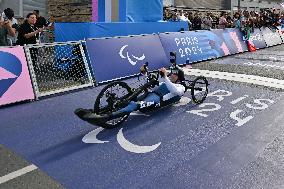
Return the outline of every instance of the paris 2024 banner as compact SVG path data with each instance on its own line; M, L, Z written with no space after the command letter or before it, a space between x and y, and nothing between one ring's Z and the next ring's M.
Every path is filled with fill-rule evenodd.
M246 43L246 40L243 39L243 34L239 30L235 29L228 29L222 30L218 29L216 30L212 30L188 31L182 32L164 33L160 33L159 36L167 56L169 57L170 52L177 52L177 64L187 64L207 60L244 52L248 50Z
M34 93L27 64L27 63L23 47L17 46L19 47L7 48L0 48L0 106L21 101L34 99Z

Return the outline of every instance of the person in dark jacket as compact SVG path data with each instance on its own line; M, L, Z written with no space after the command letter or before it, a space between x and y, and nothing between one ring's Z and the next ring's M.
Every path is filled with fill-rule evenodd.
M37 28L43 28L48 26L48 22L46 20L43 16L40 16L39 10L34 10L33 12L36 16L37 19L35 25Z
M37 28L35 25L37 18L36 20L36 15L33 13L29 13L26 18L26 19L22 25L20 26L18 36L17 44L20 45L30 44L34 44L38 43L40 31L41 33L43 30L43 28Z

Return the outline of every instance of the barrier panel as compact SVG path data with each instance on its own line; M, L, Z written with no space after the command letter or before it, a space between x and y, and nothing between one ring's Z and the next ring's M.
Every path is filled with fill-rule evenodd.
M183 28L184 30L188 30L188 22L146 22L128 23L124 23L55 23L55 41L58 42L75 41L84 40L90 38L112 37L119 36L137 35L146 34L150 34L162 32L178 32Z
M32 85L30 78L28 67L25 56L23 47L17 46L18 47L4 48L0 48L0 106L8 104L22 101L27 100L33 100L35 97Z
M133 75L139 73L139 69L145 62L149 62L149 69L151 70L169 66L169 62L167 59L164 51L160 41L158 35L145 35L143 36L138 36L117 38L101 39L87 39L86 44L87 48L94 73L97 82L102 82L109 81L115 79Z
M224 30L214 30L210 31L206 30L195 31L183 32L163 33L159 34L162 43L166 53L169 59L169 52L173 51L177 51L177 63L180 64L191 63L220 57L232 54L243 52L248 50L245 41L243 41L243 36L239 30L235 29L228 29Z
M277 31L282 40L283 43L284 41L284 29L283 31L284 27L283 29L281 26L276 27L279 29Z
M270 28L264 27L261 28L261 29L264 39L266 43L267 48L268 47L280 44L282 43L281 37L280 37L278 32L274 31L273 32Z
M159 36L165 51L168 58L169 60L169 56L170 52L174 52L175 50L177 57L177 64L183 64L196 62L198 61L216 58L218 54L219 54L217 50L213 49L209 44L210 44L210 42L207 36L202 34L199 32L190 31L188 32L183 32L163 33L159 34Z
M30 70L34 87L36 98L53 94L91 86L93 86L93 82L89 68L81 42L69 42L67 43L58 43L35 45L31 45L25 46L25 49Z
M251 34L249 39L252 44L257 49L265 48L266 46L265 40L260 29L258 28L254 28L254 32L252 33ZM248 40L246 39L245 38L244 36L244 39L245 40Z
M238 29L229 28L227 29L219 29L211 30L211 32L212 32L218 36L218 38L217 39L215 35L213 39L211 36L212 40L218 41L218 42L220 46L223 50L223 54L220 55L222 56L231 55L248 51L246 40L243 39L243 35L241 31ZM208 35L209 37L212 35Z

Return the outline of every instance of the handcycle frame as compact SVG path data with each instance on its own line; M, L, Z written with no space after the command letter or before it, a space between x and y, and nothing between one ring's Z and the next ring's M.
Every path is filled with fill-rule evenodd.
M154 87L159 85L158 77L162 74L158 71L148 72L148 63L144 64L144 68L146 72L147 82L143 85L137 88L132 88L126 83L122 81L118 81L112 82L104 87L99 94L96 99L94 107L94 113L100 117L93 122L88 122L97 125L109 129L116 127L125 121L129 115L129 113L126 114L122 112L115 115L112 114L118 111L125 107L132 101L136 102L141 99L148 94L148 90ZM190 80L182 79L177 82L185 87L185 92L190 89L193 102L198 104L203 102L206 98L208 91L208 82L206 78L202 76L197 76L194 80ZM161 100L159 104L153 107L151 103L149 107L141 108L137 109L142 112L148 111L150 109L162 107L170 104ZM126 90L126 94L122 97L118 97L119 94L113 92L112 87L120 87ZM101 107L101 102L104 96L105 94L107 106ZM201 98L196 97L196 91L203 92L204 89L204 94L202 94ZM197 87L200 83L204 87Z

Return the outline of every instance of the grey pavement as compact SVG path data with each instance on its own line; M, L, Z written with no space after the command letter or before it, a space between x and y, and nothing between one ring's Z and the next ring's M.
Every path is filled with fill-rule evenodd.
M37 169L11 180L8 181L2 184L0 184L0 189L63 189L62 185L55 181L46 174L39 169ZM18 155L4 147L3 145L0 145L0 178L8 174L19 170L30 165L32 165L31 164Z

